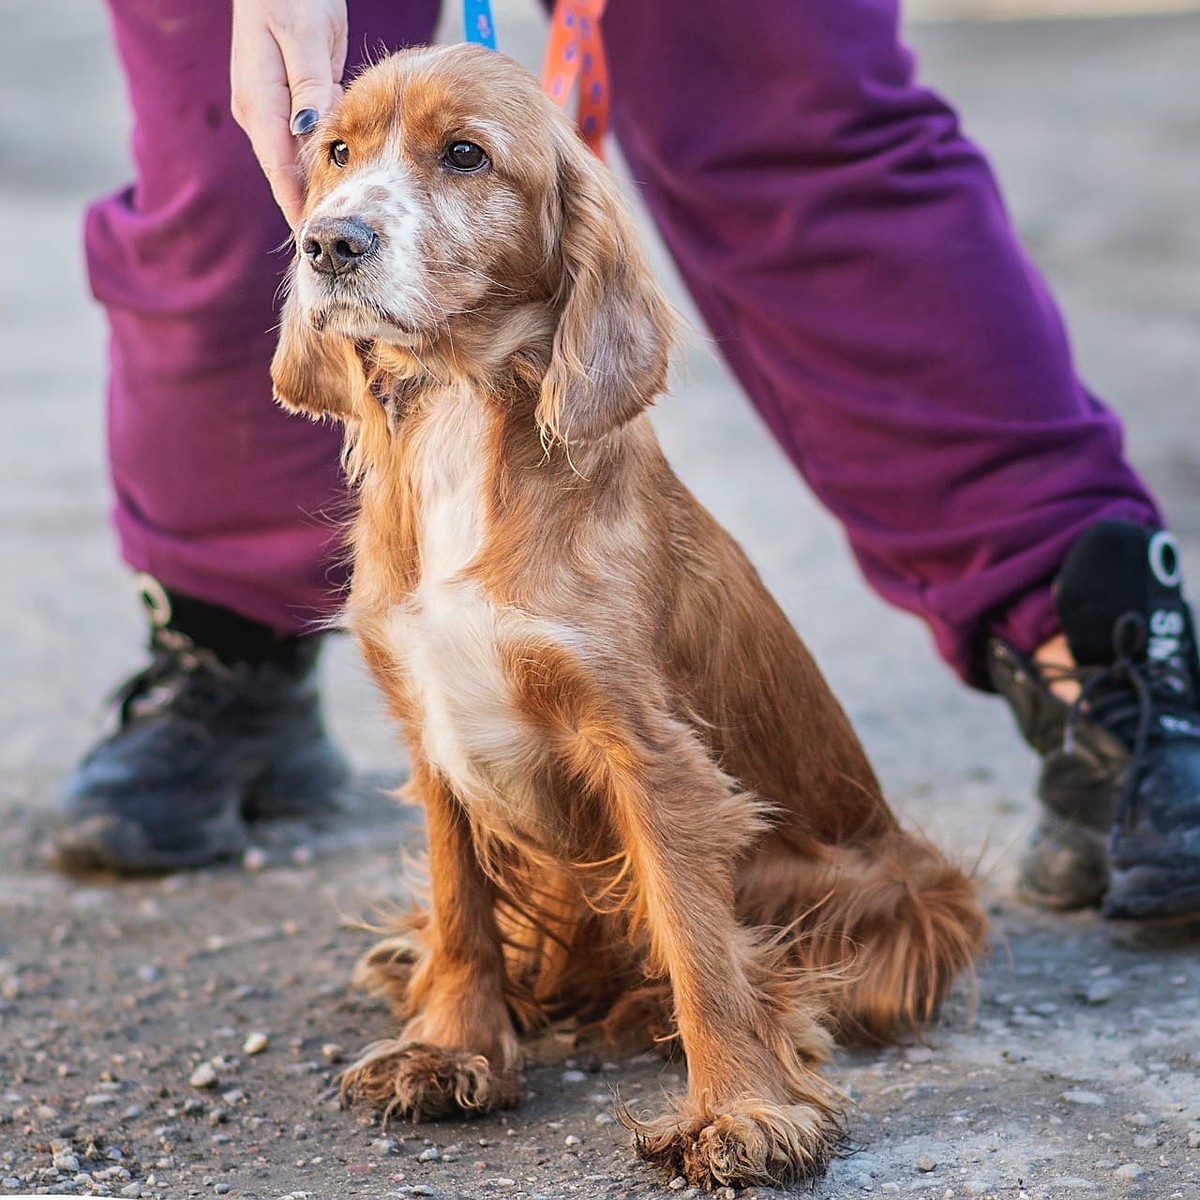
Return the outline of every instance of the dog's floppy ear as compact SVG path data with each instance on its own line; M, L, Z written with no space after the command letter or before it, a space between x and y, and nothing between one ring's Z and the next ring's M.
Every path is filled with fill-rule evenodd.
M596 439L620 427L650 404L665 389L675 326L674 314L650 272L614 178L601 164L594 162L580 144L560 151L557 226L561 274L558 283L558 322L536 414L543 433L567 443Z
M317 419L326 418L344 420L350 418L354 389L361 389L364 383L362 367L353 341L343 335L319 331L306 321L294 296L289 293L282 310L279 337L271 366L271 375L275 399L286 409Z

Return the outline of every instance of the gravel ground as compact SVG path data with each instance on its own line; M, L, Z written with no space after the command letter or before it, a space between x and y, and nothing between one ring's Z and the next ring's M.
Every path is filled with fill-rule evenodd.
M617 1094L636 1110L683 1085L680 1069L651 1055L615 1060L575 1050L566 1034L550 1034L532 1047L525 1105L496 1119L382 1129L367 1113L341 1110L333 1080L343 1057L390 1028L378 1006L345 990L350 965L371 937L339 916L394 893L392 855L305 830L303 840L267 847L268 865L132 883L101 880L64 886L29 860L0 894L13 929L0 962L0 1080L0 1191L132 1196L246 1196L624 1197L660 1192L663 1183L635 1162L611 1111ZM1196 1078L1200 964L1187 937L1112 932L1090 917L1040 918L995 904L998 945L971 992L956 998L923 1044L838 1055L831 1075L848 1096L849 1147L814 1194L1034 1197L1117 1194L1189 1197L1200 1191L1200 1085ZM360 818L359 831L391 831L381 812ZM5 842L6 863L23 858L12 837Z
M101 694L137 663L138 619L107 535L98 400L102 390L102 328L86 299L75 229L83 201L124 178L124 115L100 12L71 0L8 7L0 50L0 223L11 240L0 282L0 390L7 430L0 442L1 572L0 707L0 1194L294 1197L627 1197L673 1189L636 1163L612 1111L614 1095L647 1110L683 1082L677 1065L581 1053L559 1032L532 1046L525 1106L494 1120L382 1129L364 1112L341 1110L332 1084L342 1058L390 1029L382 1009L346 989L350 966L371 938L357 923L401 889L400 849L419 845L419 822L366 784L351 811L329 827L266 830L243 868L144 881L66 880L46 867L42 848L56 781L98 730ZM923 630L867 595L831 522L812 502L698 338L659 426L682 475L744 543L843 696L899 809L979 869L995 924L995 949L922 1044L838 1055L830 1075L847 1096L848 1150L812 1194L823 1200L861 1195L1171 1198L1200 1197L1200 959L1194 930L1155 931L1033 912L1011 897L1012 859L1031 821L1032 764L998 701L964 692L934 662ZM1131 419L1130 450L1162 495L1194 579L1200 578L1200 449L1192 416L1200 364L1200 153L1200 16L1118 21L926 25L912 31L930 76L963 106L969 125L994 152L1026 242L1061 294L1088 377ZM367 780L400 770L389 732L349 645L329 654L330 719ZM528 59L537 41L529 6L507 0L501 32Z

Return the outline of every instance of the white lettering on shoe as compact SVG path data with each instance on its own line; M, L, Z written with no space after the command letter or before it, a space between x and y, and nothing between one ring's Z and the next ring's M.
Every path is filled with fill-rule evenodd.
M1160 727L1169 732L1187 735L1200 736L1200 728L1185 720L1165 714L1164 713L1159 719Z
M1155 661L1167 661L1179 655L1181 650L1180 639L1185 631L1185 621L1182 613L1172 609L1157 609L1151 613L1149 623L1150 637L1148 641L1146 653L1148 658Z
M1147 547L1148 563L1156 579L1165 587L1172 588L1180 585L1182 578L1181 558L1177 541L1173 534L1166 531L1157 531L1151 537Z

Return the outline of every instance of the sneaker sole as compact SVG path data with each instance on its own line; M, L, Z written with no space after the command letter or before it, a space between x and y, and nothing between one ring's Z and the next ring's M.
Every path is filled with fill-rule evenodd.
M1150 920L1200 918L1200 874L1194 861L1185 868L1175 870L1147 867L1138 867L1123 871L1114 868L1102 911L1105 918L1115 920Z
M238 857L247 845L247 827L239 815L233 812L209 821L196 828L193 845L179 852L164 851L149 844L145 831L135 823L98 815L59 829L53 839L54 858L60 867L69 872L112 871L122 875L163 874L178 870L193 869Z

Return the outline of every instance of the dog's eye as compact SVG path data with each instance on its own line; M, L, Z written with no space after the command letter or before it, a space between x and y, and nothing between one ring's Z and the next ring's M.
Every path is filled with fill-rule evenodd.
M330 144L329 151L329 158L337 167L341 168L346 166L349 160L349 146L343 141L339 140Z
M443 153L442 160L446 165L459 172L474 172L488 164L489 160L484 150L477 144L464 140L459 140L448 145Z

